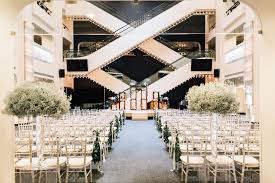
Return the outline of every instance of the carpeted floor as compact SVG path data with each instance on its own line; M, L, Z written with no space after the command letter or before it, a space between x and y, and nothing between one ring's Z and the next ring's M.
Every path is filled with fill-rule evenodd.
M126 121L126 124L123 128L119 135L119 138L114 145L112 151L109 155L103 167L104 175L99 178L95 183L176 183L180 182L180 177L175 174L176 173L169 171L172 167L172 162L169 155L165 149L164 144L161 139L158 138L159 135L156 130L153 120L148 121Z

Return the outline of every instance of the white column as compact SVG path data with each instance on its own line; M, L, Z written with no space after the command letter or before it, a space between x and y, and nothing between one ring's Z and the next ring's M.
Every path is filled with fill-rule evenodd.
M14 75L15 57L15 41L14 41L16 33L14 26L16 21L16 17L19 13L19 11L31 0L25 0L21 1L15 0L1 0L0 13L0 45L1 49L0 74L0 112L4 107L3 103L3 99L7 94L7 93L13 89L14 85ZM0 182L11 183L15 182L14 181L14 125L11 120L8 116L4 115L0 113L0 132L1 136L0 141L1 148L0 155Z
M216 1L216 8L217 6L216 13L216 25L215 29L216 35L216 68L220 69L220 78L218 79L220 82L224 82L224 49L223 45L225 37L223 28L224 12L224 3L221 1Z
M57 1L53 1L53 12L52 17L53 15L55 23L54 47L55 47L54 52L54 62L55 66L54 75L55 79L54 79L57 86L59 86L61 90L64 90L64 79L59 78L59 74L58 73L59 69L60 69L64 68L63 57L63 12L64 2L63 0L59 0Z
M274 12L275 2L273 2L273 6L270 7L269 11L265 10L262 14L263 28L263 35L260 39L260 43L257 45L257 49L260 50L260 59L256 61L257 65L256 78L258 78L258 93L257 95L259 107L258 109L259 119L261 131L261 170L261 183L268 183L275 182L274 170L275 160L274 151L275 153L275 147L274 143L275 135L275 114L274 110L275 100L275 70L274 72L275 64L275 51L274 47L275 43L275 38L274 31L275 23L274 19L275 15Z

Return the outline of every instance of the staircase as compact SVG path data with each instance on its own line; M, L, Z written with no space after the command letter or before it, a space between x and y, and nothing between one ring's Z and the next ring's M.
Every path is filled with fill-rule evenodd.
M122 81L118 79L110 74L102 70L97 70L87 75L87 77L91 80L92 80L98 84L102 86L103 86L116 94L118 94L123 91L130 87L128 85Z
M101 2L92 2L88 3L81 0L79 3L72 6L67 7L66 15L70 17L74 20L85 20L90 21L105 30L117 36L121 36L127 32L133 30L136 25L138 21L127 24L128 20L123 17L119 16L116 10L109 10L112 14L105 12L99 8L107 9L100 5L98 9L97 4L105 4ZM138 49L153 57L157 60L165 64L169 64L174 61L180 58L182 56L176 52L164 45L157 41L153 39L149 39L148 41L138 46ZM148 12L142 17L139 19L143 19L153 11L159 11L163 8L167 8L170 7L179 2L169 2L168 7L167 6L167 2L163 3L152 10ZM80 57L84 55L87 55L93 51L88 52L84 51L80 53L76 51L72 50L66 55L70 55ZM107 39L105 44L102 44L101 48L113 40L111 39L109 40ZM83 10L86 16L82 16L79 14L83 14ZM90 12L94 12L92 17ZM86 9L80 10L84 8L82 7L86 7ZM95 3L97 6L94 6ZM69 57L72 58L74 57Z
M159 95L162 95L172 90L197 75L212 74L213 74L213 71L191 71L191 59L184 57L182 57L182 58L172 64L166 67L171 67L175 69L174 71L168 71L169 74L159 79L158 80L157 73L156 73L137 84L136 86L140 86L144 85L144 81L149 79L151 82L146 84L148 84L147 89L147 101L148 103L152 101L153 99L153 92L159 92ZM127 97L126 102L126 109L130 109L130 101L129 96L130 88L128 88L128 89L123 92L125 92ZM140 91L137 94L137 98L139 99L141 95ZM214 68L213 64L214 64L212 61L212 68Z
M134 24L136 28L131 27L123 30L119 32L119 36L121 36L105 46L89 55L81 58L88 59L88 63L89 73L97 69L99 69L107 65L132 50L138 47L145 50L145 52L154 52L154 54L170 63L176 60L181 57L180 55L167 47L159 43L155 40L151 41L154 37L176 25L183 21L189 17L195 14L206 14L214 8L214 3L209 0L208 1L202 0L195 0L191 1L183 1L172 7L160 14L148 20L140 20ZM94 22L99 22L105 25L107 29L112 30L118 30L117 27L126 26L121 24L123 23L114 16L111 23L109 18L113 17L95 6L93 7L98 11L93 11L93 15L86 15L91 18L92 18ZM80 12L85 13L89 8L79 11ZM168 49L173 53L177 54L167 54ZM77 11L72 9L71 13ZM119 21L112 21L116 19ZM105 21L101 20L104 19Z

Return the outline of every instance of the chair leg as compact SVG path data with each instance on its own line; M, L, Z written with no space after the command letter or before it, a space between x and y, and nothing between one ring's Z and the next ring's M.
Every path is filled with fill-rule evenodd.
M231 169L229 172L229 177L228 178L230 183L231 183ZM234 174L234 172L232 173ZM235 175L233 175L233 176L234 176Z
M188 179L188 176L189 168L187 164L186 168L185 179L185 183L187 183Z
M92 162L90 165L90 182L92 183L92 176L93 178L92 173Z
M235 165L234 164L232 165L233 171L234 182L237 183L237 179L236 174Z
M59 167L57 171L59 172L57 172L58 176L58 182L61 183L61 176L60 169Z
M34 175L34 171L31 171L32 183L36 182L35 181Z
M241 179L241 183L244 183L244 172L245 168L243 164L242 166Z
M42 175L42 171L40 171L39 174L39 178L38 183L42 182L41 181Z
M67 166L66 171L66 183L68 183L69 172L69 168Z
M183 182L184 167L182 163L181 170L181 181Z
M214 183L216 183L217 179L217 165L215 165L214 176Z
M88 183L88 180L86 167L84 167L84 173L85 179L85 183Z
M19 171L19 183L21 183L22 182L21 171L20 169Z
M206 175L206 183L209 181L209 177L210 173L209 169L209 165L208 164L207 168L206 172L207 170Z

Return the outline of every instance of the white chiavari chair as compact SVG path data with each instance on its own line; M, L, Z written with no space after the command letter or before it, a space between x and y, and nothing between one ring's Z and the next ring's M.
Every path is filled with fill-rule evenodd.
M239 165L240 167L241 171L237 171L238 175L239 173L241 177L241 183L245 182L244 180L245 176L245 172L254 172L259 175L259 169L260 165L259 158L259 144L260 140L259 137L260 137L258 125L256 124L251 124L250 122L246 122L246 125L242 124L241 128L237 130L243 132L245 129L246 133L238 133L240 138L243 139L240 144L241 152L239 155L235 155L233 159L238 167ZM248 181L251 182L251 180Z
M22 174L30 174L32 183L34 183L35 179L35 177L39 174L40 170L39 163L39 159L36 155L36 149L34 143L34 138L33 127L33 123L30 122L30 120L24 120L19 122L18 127L17 136L16 145L17 147L15 157L16 155L15 169L15 173L19 175L19 182L21 183L22 179Z
M88 183L88 176L90 176L90 182L92 182L92 155L91 157L92 152L88 152L87 149L87 141L85 129L81 128L80 129L76 127L74 130L75 137L78 137L73 140L74 141L66 140L66 151L67 157L66 178L66 183L68 182L70 174L73 173L80 172L84 173L85 182Z
M233 175L234 181L236 183L237 183L236 173L234 161L236 142L235 136L230 137L230 141L228 141L228 133L224 133L224 124L225 126L227 122L226 120L223 116L219 116L217 121L216 122L217 127L216 129L214 128L212 132L217 134L215 135L212 134L211 145L212 151L211 155L207 156L206 156L208 172L207 180L209 177L209 173L211 173L214 177L213 183L217 183L217 173L225 173L226 176L227 174L230 182L231 180L231 175ZM230 151L219 148L219 146L223 146L234 147ZM232 129L228 129L226 130L230 132L229 134L232 134Z

